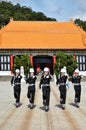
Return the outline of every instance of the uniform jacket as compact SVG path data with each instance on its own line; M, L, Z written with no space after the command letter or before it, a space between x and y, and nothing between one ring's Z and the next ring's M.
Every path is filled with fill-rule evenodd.
M20 74L18 75L14 75L11 80L11 85L16 86L21 86L21 80L22 76Z
M32 77L28 77L26 81L26 83L31 84L35 84L37 77L35 76L30 76Z
M50 84L51 76L49 75L44 76L46 75L42 75L42 77L41 77L39 86L41 89L41 85L44 86L50 86Z
M37 77L35 76L31 76L27 78L26 83L28 83L28 89L31 91L35 91L35 84Z
M66 84L68 77L65 75L61 76L61 74L57 80L57 84L60 86L66 86Z
M72 83L77 84L75 85L80 84L81 80L81 76L73 76L72 79Z

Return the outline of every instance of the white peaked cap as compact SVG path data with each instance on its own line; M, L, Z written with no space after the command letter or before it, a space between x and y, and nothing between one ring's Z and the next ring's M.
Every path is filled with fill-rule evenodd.
M20 68L23 69L25 67L21 66Z
M66 66L64 66L63 69L66 69Z
M17 68L15 72L18 73L21 71L18 69Z
M34 72L34 69L32 68L31 67L29 72Z
M66 73L66 71L63 67L61 70L61 73Z
M74 72L76 73L79 73L79 70L77 69L76 68Z
M45 73L47 71L48 73L49 69L50 68L45 67L44 69Z

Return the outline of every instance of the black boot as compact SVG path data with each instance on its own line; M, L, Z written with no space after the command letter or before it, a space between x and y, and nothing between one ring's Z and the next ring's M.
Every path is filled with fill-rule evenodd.
M45 107L46 104L46 100L43 100L43 104Z
M34 104L32 103L31 102L30 109L33 109L34 108Z
M45 111L48 112L49 110L49 106L45 106Z
M65 110L65 104L62 104L62 109Z

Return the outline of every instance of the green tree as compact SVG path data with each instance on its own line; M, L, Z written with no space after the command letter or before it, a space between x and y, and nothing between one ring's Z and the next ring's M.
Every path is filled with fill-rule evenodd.
M7 24L9 24L7 23L11 20L9 19L12 18L15 20L21 20L30 21L28 20L33 21L55 21L57 20L53 18L49 18L46 16L41 12L37 12L33 11L30 7L22 6L21 5L17 3L18 4L14 5L10 2L4 1L0 1L0 28Z
M27 76L29 71L29 69L31 66L30 59L28 55L22 55L20 59L20 65L23 66L24 66L25 75Z
M86 21L81 20L79 19L75 19L74 23L79 26L85 31L86 31Z
M21 65L22 66L24 67L24 71L26 76L28 75L29 69L31 66L30 59L28 55L23 55L19 56L15 56L14 59L14 63L12 71L15 72L15 69L20 69Z
M54 67L54 71L57 77L62 67L63 68L65 65L67 67L67 71L70 76L72 76L73 72L77 67L77 63L73 56L74 55L70 55L62 52L60 52L56 54L56 63Z

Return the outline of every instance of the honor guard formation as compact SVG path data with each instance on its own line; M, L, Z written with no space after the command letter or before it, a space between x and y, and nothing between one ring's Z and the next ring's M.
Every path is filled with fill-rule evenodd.
M50 86L50 81L54 80L53 79L53 77L54 76L50 75L50 71L48 67L45 67L42 74L41 73L41 77L39 83L39 89L43 90L42 91L42 93L43 105L44 109L46 112L49 111L50 95L51 87L53 86ZM68 76L66 67L65 66L60 70L59 74L56 79L56 85L59 90L60 94L60 104L62 109L65 110L66 99L67 91L69 88L70 87L69 82L69 76ZM37 77L34 73L34 69L32 68L29 69L28 77L26 79L26 83L28 86L27 93L27 97L29 100L30 105L29 103L30 110L31 109L35 108L34 107L35 95L36 87L36 83ZM14 74L11 80L11 85L13 86L15 102L15 106L18 107L20 106L20 102L21 86L21 82L22 76L20 74L20 70L18 69L16 69ZM71 79L72 85L74 88L75 93L74 102L77 108L79 108L79 106L81 95L81 77L79 73L79 70L77 69L76 68Z

